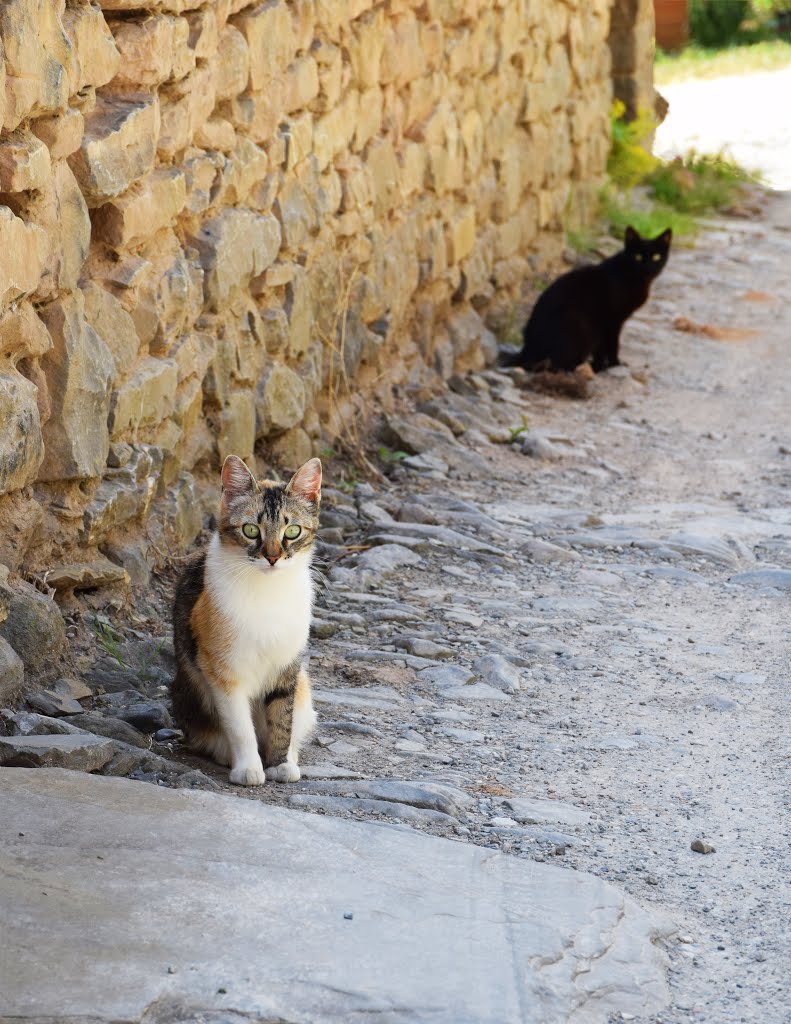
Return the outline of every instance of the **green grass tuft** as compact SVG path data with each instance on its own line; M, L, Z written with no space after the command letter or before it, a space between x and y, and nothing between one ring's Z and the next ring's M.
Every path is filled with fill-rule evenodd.
M791 65L791 40L773 39L756 42L738 44L722 49L702 47L693 43L677 53L668 54L657 48L654 72L655 82L658 87L668 84L693 79L709 79L731 75L741 75L759 71L776 70Z

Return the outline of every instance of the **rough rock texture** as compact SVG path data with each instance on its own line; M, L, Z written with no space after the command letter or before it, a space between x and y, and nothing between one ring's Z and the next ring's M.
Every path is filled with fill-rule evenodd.
M653 0L614 0L611 13L609 41L612 61L613 89L615 97L625 104L627 117L634 118L640 110L644 110L651 114L660 113L663 103L654 89L652 67L654 48L655 13Z
M422 384L494 360L496 345L484 322L493 298L509 304L526 277L559 254L567 202L582 208L601 182L607 152L611 95L609 2L478 0L439 4L405 0L389 5L298 2L111 0L93 6L81 0L8 0L0 11L0 532L14 538L0 558L33 571L97 562L98 552L125 549L129 566L164 534L175 553L190 542L201 525L200 497L228 451L286 469L356 427L373 398L388 404L394 384ZM138 500L126 500L131 485L110 446L125 445L130 463L152 460ZM650 55L622 18L623 50L650 77Z
M0 778L5 825L0 850L0 898L6 911L3 1013L15 1021L73 1018L107 1021L151 1020L226 1019L341 1022L366 1014L397 1023L416 1020L546 1024L605 1021L611 1011L641 1015L660 1008L668 999L661 955L652 941L663 927L612 886L596 878L395 827L316 817L211 793L165 791L152 786L61 771L4 770ZM57 893L57 927L53 927L51 893ZM175 905L188 910L175 916L163 911ZM151 929L152 907L162 910ZM85 957L86 949L101 950L101 956Z

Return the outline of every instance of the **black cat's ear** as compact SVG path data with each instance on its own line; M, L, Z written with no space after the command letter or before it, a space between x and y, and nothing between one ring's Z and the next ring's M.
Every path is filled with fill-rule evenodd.
M664 245L669 247L672 239L672 228L667 228L664 232L657 237L656 241L660 242Z
M228 455L224 462L222 472L222 487L223 501L229 502L242 495L253 494L257 489L256 481L246 465L240 457L233 455Z
M633 246L640 241L640 234L630 225L625 228L624 240L625 246L628 248Z

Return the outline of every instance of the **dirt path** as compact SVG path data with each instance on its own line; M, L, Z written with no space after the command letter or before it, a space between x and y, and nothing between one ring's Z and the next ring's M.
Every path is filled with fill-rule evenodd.
M748 168L762 171L769 186L776 189L791 189L791 109L788 98L791 94L791 67L778 70L706 80L694 80L664 85L659 89L670 105L669 114L657 132L655 150L658 156L668 159L692 149L706 153L716 153L724 148L736 161Z
M225 784L225 772L187 755L162 732L154 751L123 750L104 771L163 782L173 770L200 769L179 784L215 785L240 797L348 817L395 820L420 830L599 875L669 918L670 1005L652 1024L777 1024L789 1020L787 924L789 861L787 738L791 580L791 352L788 327L791 199L777 197L760 219L721 221L692 249L676 249L647 306L625 330L621 355L629 365L596 377L589 400L577 402L521 391L501 372L455 381L451 393L413 395L418 404L391 418L394 446L418 452L392 465L389 483L326 493L323 521L331 583L319 603L310 663L321 721L316 743L305 750L303 782L240 792ZM141 664L121 672L109 657L85 674L107 726L143 700L164 718L169 652L137 630L124 646ZM529 429L512 443L505 442L526 416ZM678 316L705 333L674 329ZM696 839L715 852L693 852ZM368 548L350 556L347 545Z
M491 468L466 480L416 482L411 473L386 496L357 494L358 513L378 518L383 505L399 524L375 523L366 535L416 547L422 561L387 574L339 569L323 616L342 628L318 647L314 671L325 702L345 673L359 696L385 685L396 693L377 693L391 708L319 705L341 722L321 734L335 762L362 775L441 779L478 794L477 807L456 830L466 838L537 859L562 855L564 863L614 880L642 902L668 911L679 932L669 944L673 1006L654 1021L773 1022L791 1019L787 984L788 836L786 755L791 575L791 355L788 332L791 201L777 199L761 222L729 221L708 235L696 250L677 250L648 307L626 331L623 356L645 385L620 370L598 380L588 403L534 397L523 404L547 461L481 443L473 446ZM495 383L479 398L452 397L445 409L468 426L460 441L481 440L493 419L519 425L521 401ZM426 544L414 522L441 524L506 552L500 556ZM672 329L678 315L700 325L756 332L742 341L725 341ZM359 814L335 795L292 797L292 803ZM508 690L513 673L522 688L488 701L475 679ZM389 660L407 650L437 660L435 668ZM436 445L427 453L453 465L454 448ZM716 847L709 856L690 850L696 838ZM364 625L344 624L348 613L361 613ZM353 730L374 725L383 739ZM349 676L350 657L362 670Z

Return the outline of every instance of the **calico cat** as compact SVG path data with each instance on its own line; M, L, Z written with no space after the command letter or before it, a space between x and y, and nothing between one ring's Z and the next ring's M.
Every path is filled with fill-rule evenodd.
M174 639L177 668L172 688L173 713L191 747L230 767L230 782L240 785L260 785L267 779L284 782L299 781L298 751L315 726L309 678L302 664L308 638L313 596L311 560L318 523L322 472L320 460L314 458L301 467L286 486L268 481L257 483L241 458L228 455L223 466L219 525L206 550L190 562L177 585L174 607Z
M519 365L526 369L547 369L569 371L590 359L595 373L619 364L619 337L624 323L648 298L651 284L666 265L673 231L668 229L654 239L643 239L633 227L626 227L624 249L594 266L578 268L559 277L540 296L523 331L523 348L516 354L505 357L501 365L510 366Z

